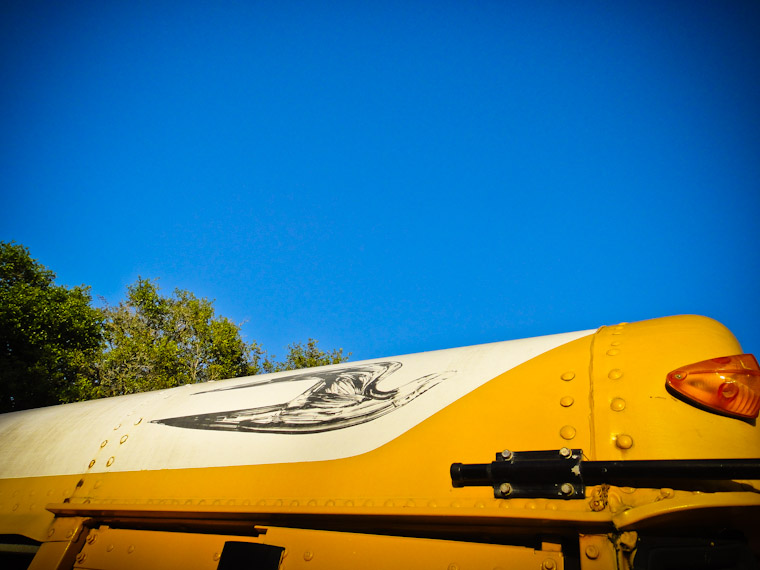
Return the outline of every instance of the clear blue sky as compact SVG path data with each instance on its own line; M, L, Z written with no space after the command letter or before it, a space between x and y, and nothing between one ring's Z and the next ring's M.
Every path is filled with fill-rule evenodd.
M288 2L43 2L3 1L0 10L0 239L24 244L67 285L90 284L93 294L116 304L137 276L158 277L166 294L178 287L215 300L217 312L243 325L244 336L280 356L289 342L316 337L324 348L343 347L359 359L570 331L679 313L706 314L731 327L747 351L760 352L760 3L756 2Z

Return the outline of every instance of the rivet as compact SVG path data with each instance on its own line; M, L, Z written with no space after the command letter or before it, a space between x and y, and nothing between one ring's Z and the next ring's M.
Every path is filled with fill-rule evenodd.
M600 553L598 548L594 545L590 545L585 548L585 553L586 557L593 560L598 558Z
M76 560L78 563L82 563L86 558L86 553L82 552L79 552L76 556Z
M102 480L96 480L96 481L93 486L94 489L97 489L101 487L102 485Z
M561 485L560 492L564 495L570 495L574 493L574 488L572 484L568 483L564 483Z
M89 544L93 544L97 539L97 534L93 532L92 532L87 536L86 541Z
M620 350L616 348L612 348L612 349L607 350L606 354L610 356L614 356L620 353Z
M114 547L114 545L112 544L110 544L106 547L106 551L109 552L113 551Z
M574 379L575 377L575 373L571 371L567 371L569 372L566 372L561 375L561 379L564 381L570 381Z
M121 424L118 424L113 428L114 430L115 431L121 428Z
M127 436L126 434L122 436L120 440L120 444L122 444L126 442L128 438L128 434Z
M511 484L507 483L502 483L499 488L500 493L503 495L509 496L512 492L512 488Z
M100 445L101 448L103 448L108 444L108 440L103 440Z
M611 402L610 406L611 410L619 412L624 410L626 406L626 403L624 399L620 398L614 398Z
M617 340L610 342L611 347L612 346L620 346L622 344L621 341Z
M89 464L88 468L92 468L96 463L96 462L94 459L90 461Z
M564 447L559 450L560 457L561 456L565 458L568 458L572 456L572 450L566 447Z
M626 450L631 448L633 445L633 441L632 437L626 434L619 434L615 439L615 443L618 448Z
M572 406L574 402L574 398L570 396L563 396L560 401L560 405L563 407L568 407Z
M128 555L129 554L131 554L135 551L135 547L134 545L130 545L127 550Z
M134 425L138 425L142 422L143 418L142 417L140 418L136 421L135 420Z
M12 508L12 511L16 511L19 507L19 506L18 502L17 504L14 504Z
M570 440L574 438L576 434L576 430L573 426L565 425L560 430L560 435L563 439Z
M448 570L459 570L459 566L457 564L453 563L452 563L448 565Z
M543 570L554 570L556 567L556 562L552 559L546 559L545 561L544 559L542 566Z
M55 530L54 528L50 528L47 533L48 538L50 538L55 534Z
M662 488L660 492L661 496L666 499L672 498L674 495L674 490L670 488Z
M116 457L112 456L107 460L106 466L109 467L112 465Z
M345 504L346 507L352 507L354 506L354 502L351 500L347 500Z
M612 369L608 374L608 378L614 380L620 379L623 375L623 372L619 369Z
M314 556L313 552L309 551L305 551L303 557L305 561L310 561L312 560Z
M506 449L501 452L501 455L504 460L509 460L511 459L513 454L512 453L510 450Z
M216 552L217 553L214 553L212 557L213 561L219 561L221 557L220 553Z
M65 538L69 539L70 538L72 537L74 533L73 529L69 529L66 533Z

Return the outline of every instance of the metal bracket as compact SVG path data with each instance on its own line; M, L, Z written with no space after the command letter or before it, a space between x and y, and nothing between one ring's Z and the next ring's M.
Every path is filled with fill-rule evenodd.
M474 485L488 485L493 487L495 498L522 498L581 499L585 497L585 487L580 471L582 450L563 448L559 450L513 452L506 450L496 454L495 461L490 464L467 465L456 463L450 467L453 487L460 487Z

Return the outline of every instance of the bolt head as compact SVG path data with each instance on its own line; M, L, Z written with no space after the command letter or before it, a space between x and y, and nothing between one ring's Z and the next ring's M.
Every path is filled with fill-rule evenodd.
M572 452L569 448L565 447L564 447L559 450L559 454L563 457L567 458L572 456Z
M561 486L560 490L563 495L569 495L573 493L574 492L574 488L572 484L568 483L563 483Z
M504 495L510 495L512 492L512 488L511 484L507 483L502 483L499 488L500 493Z
M586 557L593 560L598 558L600 554L598 547L594 545L590 545L585 548L585 553Z
M508 460L512 458L513 454L510 450L506 449L501 452L502 459Z

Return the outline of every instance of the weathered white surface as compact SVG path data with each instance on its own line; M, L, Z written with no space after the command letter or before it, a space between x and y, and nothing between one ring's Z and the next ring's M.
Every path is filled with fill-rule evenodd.
M342 364L305 370L184 386L178 388L0 415L0 477L5 478L97 472L187 468L328 460L358 455L374 449L390 441L498 375L546 351L594 332L593 330ZM326 408L320 404L321 415L312 415L306 395L318 387L322 394L343 390L337 383L324 386L324 372L344 372L389 362L401 364L377 379L375 388L385 394L402 387L419 385L422 378L433 376L422 391L405 398L399 397L379 415L347 427L330 427L315 433L269 433L265 420L259 421L262 431L228 431L224 429L192 429L155 422L180 417L252 410L246 417L260 418L262 406L280 406L293 426L304 417L313 428L325 414L358 414L349 394L347 405L328 394ZM358 394L354 398L372 406L377 403ZM300 374L283 383L275 380ZM386 405L381 396L376 406ZM251 383L260 385L237 388Z

